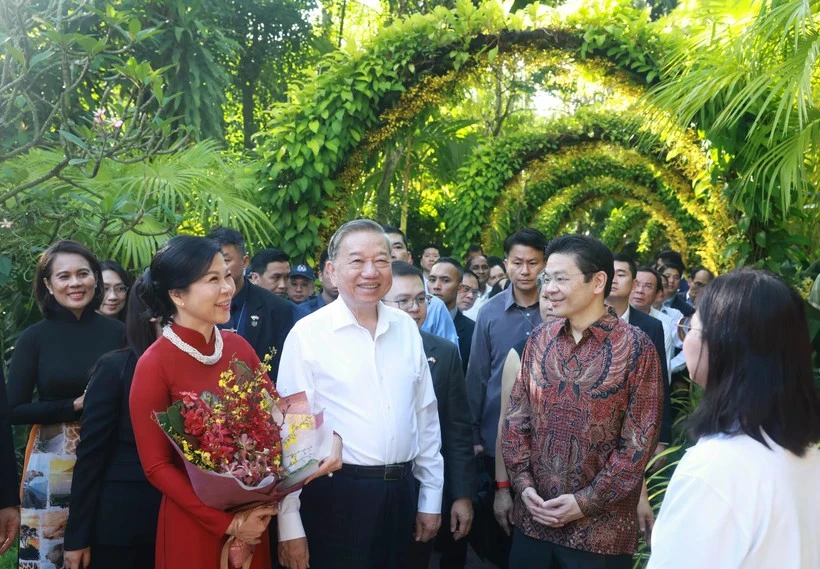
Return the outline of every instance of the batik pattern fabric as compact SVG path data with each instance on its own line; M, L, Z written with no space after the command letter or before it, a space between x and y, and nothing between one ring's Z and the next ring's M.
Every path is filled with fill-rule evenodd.
M63 543L68 516L72 476L76 459L76 448L79 441L80 422L33 425L27 448L21 495L21 524L19 548L19 569L62 569L64 549Z
M514 519L516 526L528 536L567 547L602 554L630 554L635 552L637 536L637 508L644 468L656 445L662 413L661 368L655 348L643 332L608 312L584 331L577 344L566 319L551 318L534 331L526 345L520 374L513 387L502 438L502 453L515 490ZM545 501L566 494L573 494L584 516L559 528L550 528L534 520L521 499L521 492L532 486Z

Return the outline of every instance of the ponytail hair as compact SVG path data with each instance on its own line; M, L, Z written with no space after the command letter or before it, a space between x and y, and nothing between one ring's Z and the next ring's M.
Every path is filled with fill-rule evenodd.
M220 246L216 241L202 237L184 235L171 238L154 256L150 266L134 287L135 295L139 298L148 318L154 318L163 326L169 324L176 312L176 307L170 296L170 292L176 290L184 290L207 273L216 254L221 252Z

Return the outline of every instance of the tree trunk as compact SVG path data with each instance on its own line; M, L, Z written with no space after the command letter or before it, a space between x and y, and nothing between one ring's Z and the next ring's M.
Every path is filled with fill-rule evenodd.
M390 210L391 184L401 159L403 150L402 146L398 146L386 151L381 180L376 195L376 222L383 224L387 224L389 220Z
M242 98L243 137L245 150L254 148L253 136L256 132L254 117L254 91L253 82L246 81L241 84Z

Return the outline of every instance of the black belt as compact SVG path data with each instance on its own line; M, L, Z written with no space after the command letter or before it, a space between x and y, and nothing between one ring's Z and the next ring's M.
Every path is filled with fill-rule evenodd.
M382 479L386 481L397 481L403 479L412 472L412 462L405 462L405 463L375 466L367 466L347 464L343 464L341 469L335 474L339 475L360 478Z

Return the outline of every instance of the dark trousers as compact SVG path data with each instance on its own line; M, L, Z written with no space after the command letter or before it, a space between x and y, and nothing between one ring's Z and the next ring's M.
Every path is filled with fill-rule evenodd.
M633 565L633 557L629 555L607 555L577 550L529 537L516 528L513 533L513 539L510 557L510 569L554 569L560 567L560 569L631 569Z
M408 569L408 550L414 529L417 501L414 478L410 473L400 480L389 481L371 478L361 478L344 474L344 467L332 477L320 477L302 490L300 511L308 542L311 569Z
M464 569L466 563L468 540L466 536L457 541L453 539L450 529L450 508L452 504L445 502L442 512L441 526L437 536L429 542L425 543L417 542L411 538L409 554L409 569L428 569L430 565L430 559L434 550L441 554L439 565L439 569Z
M155 565L155 548L153 545L132 547L121 547L104 545L92 544L91 549L91 563L88 569L153 569Z
M495 493L495 470L494 457L484 455L476 458L477 489L474 501L474 520L470 535L468 537L471 545L480 558L488 560L500 569L507 569L509 565L509 559L511 544L511 537L507 535L495 519L493 508Z

